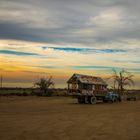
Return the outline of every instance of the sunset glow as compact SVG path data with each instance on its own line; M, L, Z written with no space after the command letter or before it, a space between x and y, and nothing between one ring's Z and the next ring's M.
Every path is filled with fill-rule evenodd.
M108 0L100 2L97 0L89 0L85 1L81 0L72 1L56 0L36 1L38 0L30 1L24 0L20 1L14 0L11 1L7 0L2 0L0 3L0 73L3 77L3 86L26 87L32 87L34 82L35 82L41 77L53 76L56 87L67 87L66 82L73 73L87 74L89 75L100 76L106 79L108 77L112 74L113 67L117 70L125 69L134 74L135 86L132 88L139 88L140 84L140 24L139 8L140 2L136 1L124 0L124 5L118 0Z

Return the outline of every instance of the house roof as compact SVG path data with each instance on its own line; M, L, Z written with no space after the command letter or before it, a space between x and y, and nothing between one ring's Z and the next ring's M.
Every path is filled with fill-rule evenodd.
M106 83L102 78L98 77L85 75L79 74L73 74L73 76L69 79L67 83L80 82L80 83L91 84L108 85Z

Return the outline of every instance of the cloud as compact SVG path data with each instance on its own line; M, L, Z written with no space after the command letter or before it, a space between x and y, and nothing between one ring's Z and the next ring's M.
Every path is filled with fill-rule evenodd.
M127 52L127 50L121 49L103 49L89 48L78 48L74 47L76 48L65 47L61 48L63 47L44 47L44 46L41 48L46 49L52 49L58 51L72 52L87 53L116 53L123 52Z
M41 66L33 66L33 67L45 69L58 69L56 70L60 69L64 69L83 70L90 71L88 70L93 71L95 71L99 73L112 73L113 71L114 68L116 71L122 71L120 70L124 69L133 74L140 74L140 68L132 68L122 67L116 66L112 67L114 66L102 65L87 65L71 66L51 66L41 65L43 66L39 65Z
M102 68L100 69L104 68L102 69L107 68L114 68L111 66L73 66L73 68L84 69L95 69L93 68L97 69L95 68Z
M36 53L22 52L14 51L10 50L0 50L0 54L8 54L12 55L25 56L30 56L37 55L35 56L39 55Z
M41 68L45 68L50 69L59 68L56 66L32 66L34 67Z
M139 14L140 10L139 8L140 2L136 0L132 1L128 0L105 0L107 1L89 0L86 1L82 0L73 0L69 1L61 0L40 0L39 2L36 0L24 0L20 1L16 0L8 1L10 0L1 0L0 3L0 38L9 39L13 39L31 41L52 43L57 44L64 44L73 43L89 45L97 43L101 43L119 41L123 38L132 39L140 39L140 33L139 31L140 27L140 18Z
M40 0L0 0L0 55L0 59L1 60L0 67L8 69L18 69L27 71L36 71L41 70L41 72L53 73L61 73L62 75L77 72L86 73L94 71L109 72L113 67L118 68L125 68L138 74L139 72L140 36L140 0L90 0ZM29 62L27 59L23 59L23 56L31 56ZM12 57L6 57L10 55L15 55Z
M91 65L89 66L72 66L72 68L77 69L88 69L86 70L90 69L88 70L92 69L90 70L95 70L99 72L102 72L109 73L113 72L113 68L114 69L118 71L122 71L120 70L124 69L130 72L131 73L136 74L140 74L140 68L130 68L120 67L106 66L99 66L101 65L97 66L93 66Z
M116 62L120 63L118 62L129 63L137 63L135 64L140 63L140 61L138 60L114 60L112 61Z

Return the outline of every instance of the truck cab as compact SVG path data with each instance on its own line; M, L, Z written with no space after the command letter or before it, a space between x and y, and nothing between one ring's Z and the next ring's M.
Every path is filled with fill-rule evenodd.
M120 99L119 95L114 93L111 91L107 93L104 97L103 101L106 102L116 102L120 100Z

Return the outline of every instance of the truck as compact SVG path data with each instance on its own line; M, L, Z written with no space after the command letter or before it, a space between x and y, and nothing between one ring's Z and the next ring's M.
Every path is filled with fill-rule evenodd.
M98 100L105 102L115 102L120 101L120 99L119 95L112 93L108 92L107 87L107 85L105 81L100 77L86 75L78 74L73 74L67 82L68 86L68 95L72 96L78 99L78 103L92 104L96 104Z

